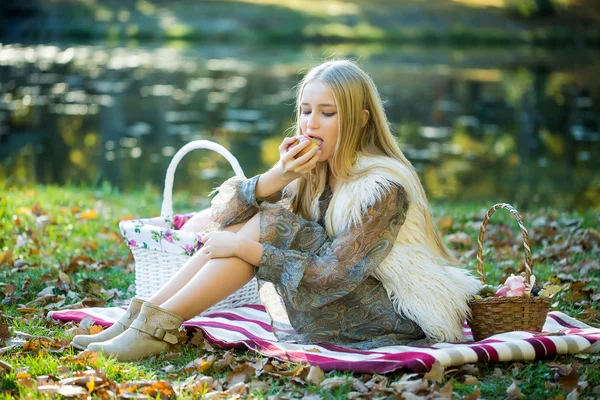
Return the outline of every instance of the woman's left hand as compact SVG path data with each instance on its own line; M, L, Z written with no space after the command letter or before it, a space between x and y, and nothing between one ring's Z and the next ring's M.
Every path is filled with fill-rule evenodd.
M208 259L232 257L236 256L240 238L237 234L227 231L214 231L203 235L203 246L200 251L206 255Z

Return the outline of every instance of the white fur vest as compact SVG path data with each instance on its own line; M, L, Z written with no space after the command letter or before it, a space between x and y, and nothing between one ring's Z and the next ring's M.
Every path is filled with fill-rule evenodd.
M377 268L373 276L381 281L398 313L415 321L430 339L442 342L464 341L464 336L462 330L463 322L469 313L468 300L480 290L481 283L466 270L446 265L443 259L436 256L427 234L423 202L408 169L401 163L391 158L362 156L357 163L357 167L361 169L367 166L390 166L395 173L379 169L355 181L337 183L332 200L325 216L325 224L328 233L332 236L360 220L367 208L373 205L393 182L403 186L409 196L409 206L406 218L390 253Z

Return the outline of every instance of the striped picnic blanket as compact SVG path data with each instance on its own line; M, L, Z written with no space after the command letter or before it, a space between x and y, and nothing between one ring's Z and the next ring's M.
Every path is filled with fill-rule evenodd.
M202 317L196 317L183 324L188 328L201 328L209 342L228 348L244 346L266 356L289 362L317 365L324 370L337 370L367 373L386 373L402 368L418 372L428 371L436 360L446 367L485 361L495 362L502 361L531 360L550 357L560 354L587 353L600 352L600 329L591 327L558 311L553 311L548 314L542 333L519 331L499 334L478 342L473 342L469 327L465 324L464 330L467 341L459 343L439 343L432 346L387 346L366 351L350 349L330 344L299 344L292 342L278 342L271 330L270 319L262 305L249 305L243 307L212 313ZM106 327L115 322L124 312L123 308L113 307L57 311L50 313L49 318L62 321L80 321L88 315L97 324Z

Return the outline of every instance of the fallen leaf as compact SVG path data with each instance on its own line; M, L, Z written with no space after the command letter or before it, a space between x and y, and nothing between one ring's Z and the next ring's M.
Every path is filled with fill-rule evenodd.
M254 375L255 370L251 365L247 364L242 364L231 371L227 375L227 381L229 386L233 386L239 383L245 383L248 379Z
M308 382L313 384L318 385L324 380L324 373L322 369L318 366L316 365L311 365L311 366L305 379Z
M472 240L469 236L469 235L464 232L456 232L456 233L448 235L444 238L448 241L447 242L455 246L456 247L466 247L470 248L474 246L474 244Z
M437 224L440 230L443 231L448 231L452 228L453 222L453 220L451 216L446 216L437 220Z
M566 400L578 400L578 391L575 389L568 393L568 394L565 399Z
M238 382L232 386L227 390L227 393L236 396L243 396L247 390L247 388L248 388L246 384L242 382Z
M95 219L98 217L98 212L95 210L89 209L84 211L79 214L79 218L82 219L86 220Z
M0 323L0 343L2 343L6 341L11 338L11 335L7 324L3 323Z
M508 399L520 399L525 398L523 394L519 389L515 381L513 381L511 385L507 388L506 392L508 397Z
M92 325L89 330L89 334L92 335L97 334L103 331L104 329L102 326L98 325Z
M437 382L441 382L444 376L444 373L445 369L441 364L439 361L435 361L432 366L430 370L424 375L424 379L431 380Z
M230 351L226 351L222 358L214 362L214 366L213 366L216 372L220 371L225 368L227 367L231 367L232 364L235 360L235 358Z
M452 399L453 391L453 385L452 380L450 380L439 390L438 394L440 398L445 399L451 400Z
M204 335L202 330L198 328L195 328L194 332L191 339L190 338L190 343L197 346L201 346L205 341Z
M332 390L348 383L349 383L346 377L331 377L333 378L328 378L322 381L319 386L324 389L327 390Z
M473 393L467 396L463 397L462 396L462 400L476 400L480 399L481 395L480 390L478 387L479 386L475 386Z
M465 375L464 378L464 382L462 382L466 385L474 385L479 383L479 380L475 377L471 375Z

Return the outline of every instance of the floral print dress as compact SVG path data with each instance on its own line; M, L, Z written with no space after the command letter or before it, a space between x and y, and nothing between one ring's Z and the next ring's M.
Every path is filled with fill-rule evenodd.
M260 297L272 320L273 332L279 340L292 340L301 343L331 343L357 349L365 349L393 345L425 345L431 343L417 324L397 313L381 282L370 275L381 261L388 255L406 216L408 201L405 190L400 186L394 186L381 200L369 207L360 227L354 226L332 238L327 235L323 219L332 197L331 189L327 186L319 200L321 217L318 222L306 220L289 211L283 204L280 192L264 199L256 199L255 190L259 175L249 179L233 177L222 184L212 202L211 227L219 229L245 221L260 212L260 242L263 246L262 258L255 271L260 290Z

